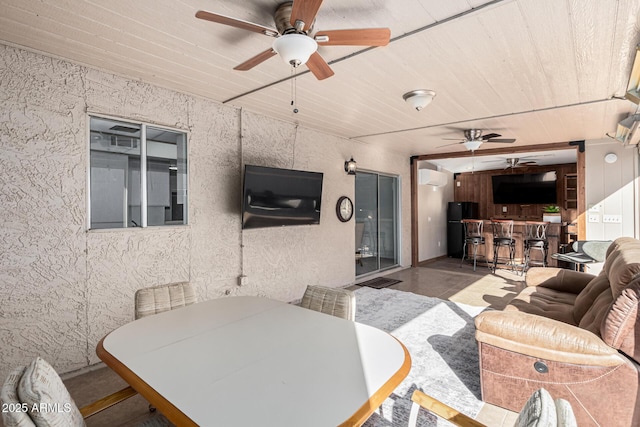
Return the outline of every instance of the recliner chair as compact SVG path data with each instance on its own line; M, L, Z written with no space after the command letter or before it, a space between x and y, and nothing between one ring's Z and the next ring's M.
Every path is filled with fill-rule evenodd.
M627 427L640 426L640 241L629 237L622 237L614 241L607 250L603 269L598 276L566 269L533 267L526 276L526 286L502 311L486 311L477 316L475 320L480 362L482 399L486 402L514 411L519 409L535 389L545 387L554 397L563 398L570 402L580 426Z

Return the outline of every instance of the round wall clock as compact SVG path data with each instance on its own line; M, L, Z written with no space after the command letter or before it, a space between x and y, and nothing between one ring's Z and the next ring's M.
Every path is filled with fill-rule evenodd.
M344 222L348 222L352 218L353 214L353 204L350 198L346 196L343 196L338 199L336 206L336 212L338 217L340 221Z

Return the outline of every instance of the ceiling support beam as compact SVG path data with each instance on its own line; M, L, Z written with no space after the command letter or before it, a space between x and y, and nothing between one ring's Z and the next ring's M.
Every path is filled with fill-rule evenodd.
M561 142L559 143L542 144L514 147L509 147L490 149L483 149L479 155L483 156L492 155L526 153L542 151L565 150L570 147L573 143ZM473 152L469 151L458 152L453 152L433 154L412 156L411 158L419 161L422 160L432 160L453 158L472 157Z

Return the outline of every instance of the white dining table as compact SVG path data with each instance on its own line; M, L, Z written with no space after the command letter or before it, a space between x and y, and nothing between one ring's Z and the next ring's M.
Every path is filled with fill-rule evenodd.
M389 334L373 327L270 299L246 296L214 299L133 321L111 332L101 340L97 347L97 353L100 358L176 425L225 426L360 426L381 404L407 375L411 366L411 359L405 345Z

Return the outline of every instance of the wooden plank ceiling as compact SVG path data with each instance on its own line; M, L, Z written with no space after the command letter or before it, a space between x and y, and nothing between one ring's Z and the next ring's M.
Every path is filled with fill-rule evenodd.
M233 67L270 47L274 38L194 18L200 8L274 28L273 13L280 0L185 0L109 0L0 0L0 40L9 45L22 47L180 91L198 95L333 134L396 150L408 156L465 150L460 144L449 145L445 138L462 138L463 129L478 128L516 139L515 147L605 137L605 133L615 133L617 121L636 111L635 104L618 98L623 95L638 37L636 26L640 0L393 0L323 0L314 30L390 27L392 40L388 46L365 50L361 47L323 46L318 50L335 71L335 76L319 82L302 66L296 79L298 114L291 111L291 68L276 56L248 71L233 71ZM402 100L403 93L420 88L435 90L437 94L431 105L418 113Z

